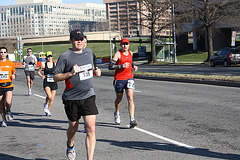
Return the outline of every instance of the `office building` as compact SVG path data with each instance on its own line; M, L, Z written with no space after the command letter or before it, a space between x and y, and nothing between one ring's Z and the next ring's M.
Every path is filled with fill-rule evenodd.
M141 14L132 8L141 8L142 12L146 14L147 14L147 11L139 1L129 0L103 0L103 1L106 5L107 19L109 19L111 24L111 30L117 30L122 32L123 36L137 36L139 32L140 35L150 36L151 34L150 30L146 27L143 27L143 25L139 25L145 22L140 22L141 18ZM166 24L170 19L171 15L171 11L169 10L166 12L169 13L164 15L166 16L161 16L158 21L157 24L156 29L160 28ZM168 36L172 33L170 33L170 28L168 28L161 30L161 32L157 34L160 36Z
M68 34L71 29L69 25L69 21L83 21L98 22L102 22L106 21L106 6L103 4L83 3L75 4L66 4L62 3L62 0L15 0L15 5L4 6L0 6L0 37L33 36L61 35Z

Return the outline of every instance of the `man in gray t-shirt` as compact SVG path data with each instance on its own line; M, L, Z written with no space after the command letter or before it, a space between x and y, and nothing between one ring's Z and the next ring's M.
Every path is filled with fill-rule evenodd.
M33 80L36 78L34 78L35 76L35 67L37 63L37 58L32 54L32 50L33 49L29 48L27 50L27 55L23 57L22 61L22 65L25 67L24 70L26 76L27 82L28 91L28 95L32 95Z
M95 102L95 94L92 86L93 84L93 75L97 76L101 76L101 70L96 67L96 57L91 49L84 48L85 44L84 38L87 37L79 30L73 30L70 34L70 41L72 45L72 49L69 49L60 56L58 60L56 65L54 78L55 82L61 81L65 81L66 87L63 93L62 98L64 105L66 114L68 118L69 123L69 127L67 131L67 155L68 159L74 160L76 156L74 148L74 136L78 128L79 120L82 115L87 133L86 138L87 160L92 160L93 158L96 142L96 134L95 130L96 126L96 116L98 112Z

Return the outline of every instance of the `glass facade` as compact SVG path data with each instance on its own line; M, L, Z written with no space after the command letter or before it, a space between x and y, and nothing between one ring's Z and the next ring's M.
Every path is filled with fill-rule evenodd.
M60 4L38 3L33 3L31 4L23 4L7 6L0 6L0 37L5 37L28 36L35 36L50 35L54 35L69 34L69 21L94 21L99 22L106 21L106 6L103 4L82 3L78 4Z

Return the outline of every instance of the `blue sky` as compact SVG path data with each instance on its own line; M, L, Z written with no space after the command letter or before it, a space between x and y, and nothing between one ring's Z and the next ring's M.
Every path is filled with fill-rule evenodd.
M87 2L90 3L94 3L103 4L103 0L62 0L63 3L75 4L76 3L83 3ZM15 4L15 0L0 0L0 5L5 6L10 5L14 5Z

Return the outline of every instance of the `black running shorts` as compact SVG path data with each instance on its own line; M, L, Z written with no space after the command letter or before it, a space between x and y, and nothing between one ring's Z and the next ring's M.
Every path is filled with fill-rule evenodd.
M30 76L30 79L34 80L35 78L35 71L29 71L25 70L25 75L27 76L25 77Z
M97 115L98 114L98 110L95 103L96 96L95 95L83 100L71 100L63 101L63 102L65 109L66 114L69 120L73 122L78 120L82 117L81 116L93 115Z
M43 83L43 87L45 92L45 88L48 87L52 90L50 91L54 90L57 90L58 88L58 87L57 83Z
M14 87L9 87L11 88L0 88L0 96L4 95L7 91L13 91Z

